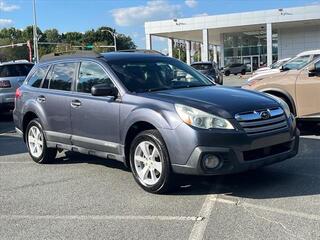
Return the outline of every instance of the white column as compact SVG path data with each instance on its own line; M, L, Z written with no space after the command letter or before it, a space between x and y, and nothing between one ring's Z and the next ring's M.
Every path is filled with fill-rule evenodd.
M267 64L268 66L272 64L272 25L271 23L267 23L267 30L266 28L267 34Z
M220 48L220 67L223 68L224 66L224 38L223 34L220 34L220 44L221 44L219 48Z
M169 38L168 39L168 55L169 57L173 57L173 39Z
M197 61L194 56L196 51L196 43L195 42L191 42L191 62L196 62Z
M151 50L152 48L152 35L150 34L146 34L146 48L147 50Z
M213 58L215 63L219 62L218 61L218 56L217 45L214 45L213 48Z
M184 42L186 43L186 62L189 66L191 63L191 42L189 41Z
M202 46L201 57L201 61L208 61L209 59L209 42L208 33L208 29L203 29L202 32Z

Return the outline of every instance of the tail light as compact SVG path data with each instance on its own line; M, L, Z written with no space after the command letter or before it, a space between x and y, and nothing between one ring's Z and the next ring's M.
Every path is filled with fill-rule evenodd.
M19 87L18 89L17 87L15 94L15 98L17 99L21 97L22 96L22 92Z
M11 88L11 84L10 81L6 80L0 80L0 88Z

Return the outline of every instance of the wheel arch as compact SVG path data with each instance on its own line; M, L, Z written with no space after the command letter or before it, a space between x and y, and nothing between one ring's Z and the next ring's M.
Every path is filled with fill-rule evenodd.
M129 160L130 150L131 144L135 137L140 133L144 131L153 129L158 130L157 127L150 123L146 121L141 121L143 120L135 122L128 128L128 129L125 136L124 143L124 149L125 159L124 163L128 168L130 165L130 158Z
M291 111L294 115L295 116L297 116L297 111L296 106L294 100L291 95L287 92L283 90L279 89L271 88L267 89L263 89L259 91L270 94L281 98L285 100L289 106L289 107Z

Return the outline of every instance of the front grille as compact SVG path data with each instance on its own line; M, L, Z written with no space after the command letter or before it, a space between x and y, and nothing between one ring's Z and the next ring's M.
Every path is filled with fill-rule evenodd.
M274 108L256 111L237 114L235 117L241 126L248 135L259 134L265 133L267 132L283 130L288 128L288 123L284 111L280 108Z
M244 161L252 161L266 157L271 156L285 152L290 150L292 145L292 142L287 142L285 143L279 144L267 147L243 152L243 157Z

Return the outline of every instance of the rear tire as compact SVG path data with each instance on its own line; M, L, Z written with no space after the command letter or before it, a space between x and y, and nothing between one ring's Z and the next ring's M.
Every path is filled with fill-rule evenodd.
M243 69L241 72L241 75L245 75L246 74L246 70Z
M230 75L230 71L226 71L225 74L225 76L229 76Z
M172 174L169 156L165 143L160 133L156 130L146 130L137 135L134 139L131 145L130 152L130 163L133 176L136 182L146 191L152 193L164 193L168 191L171 187Z
M57 149L55 148L48 148L47 145L43 129L39 121L39 119L33 119L28 125L26 129L25 136L26 142L29 152L30 155L34 162L41 164L49 163L55 160L56 154L57 156Z

